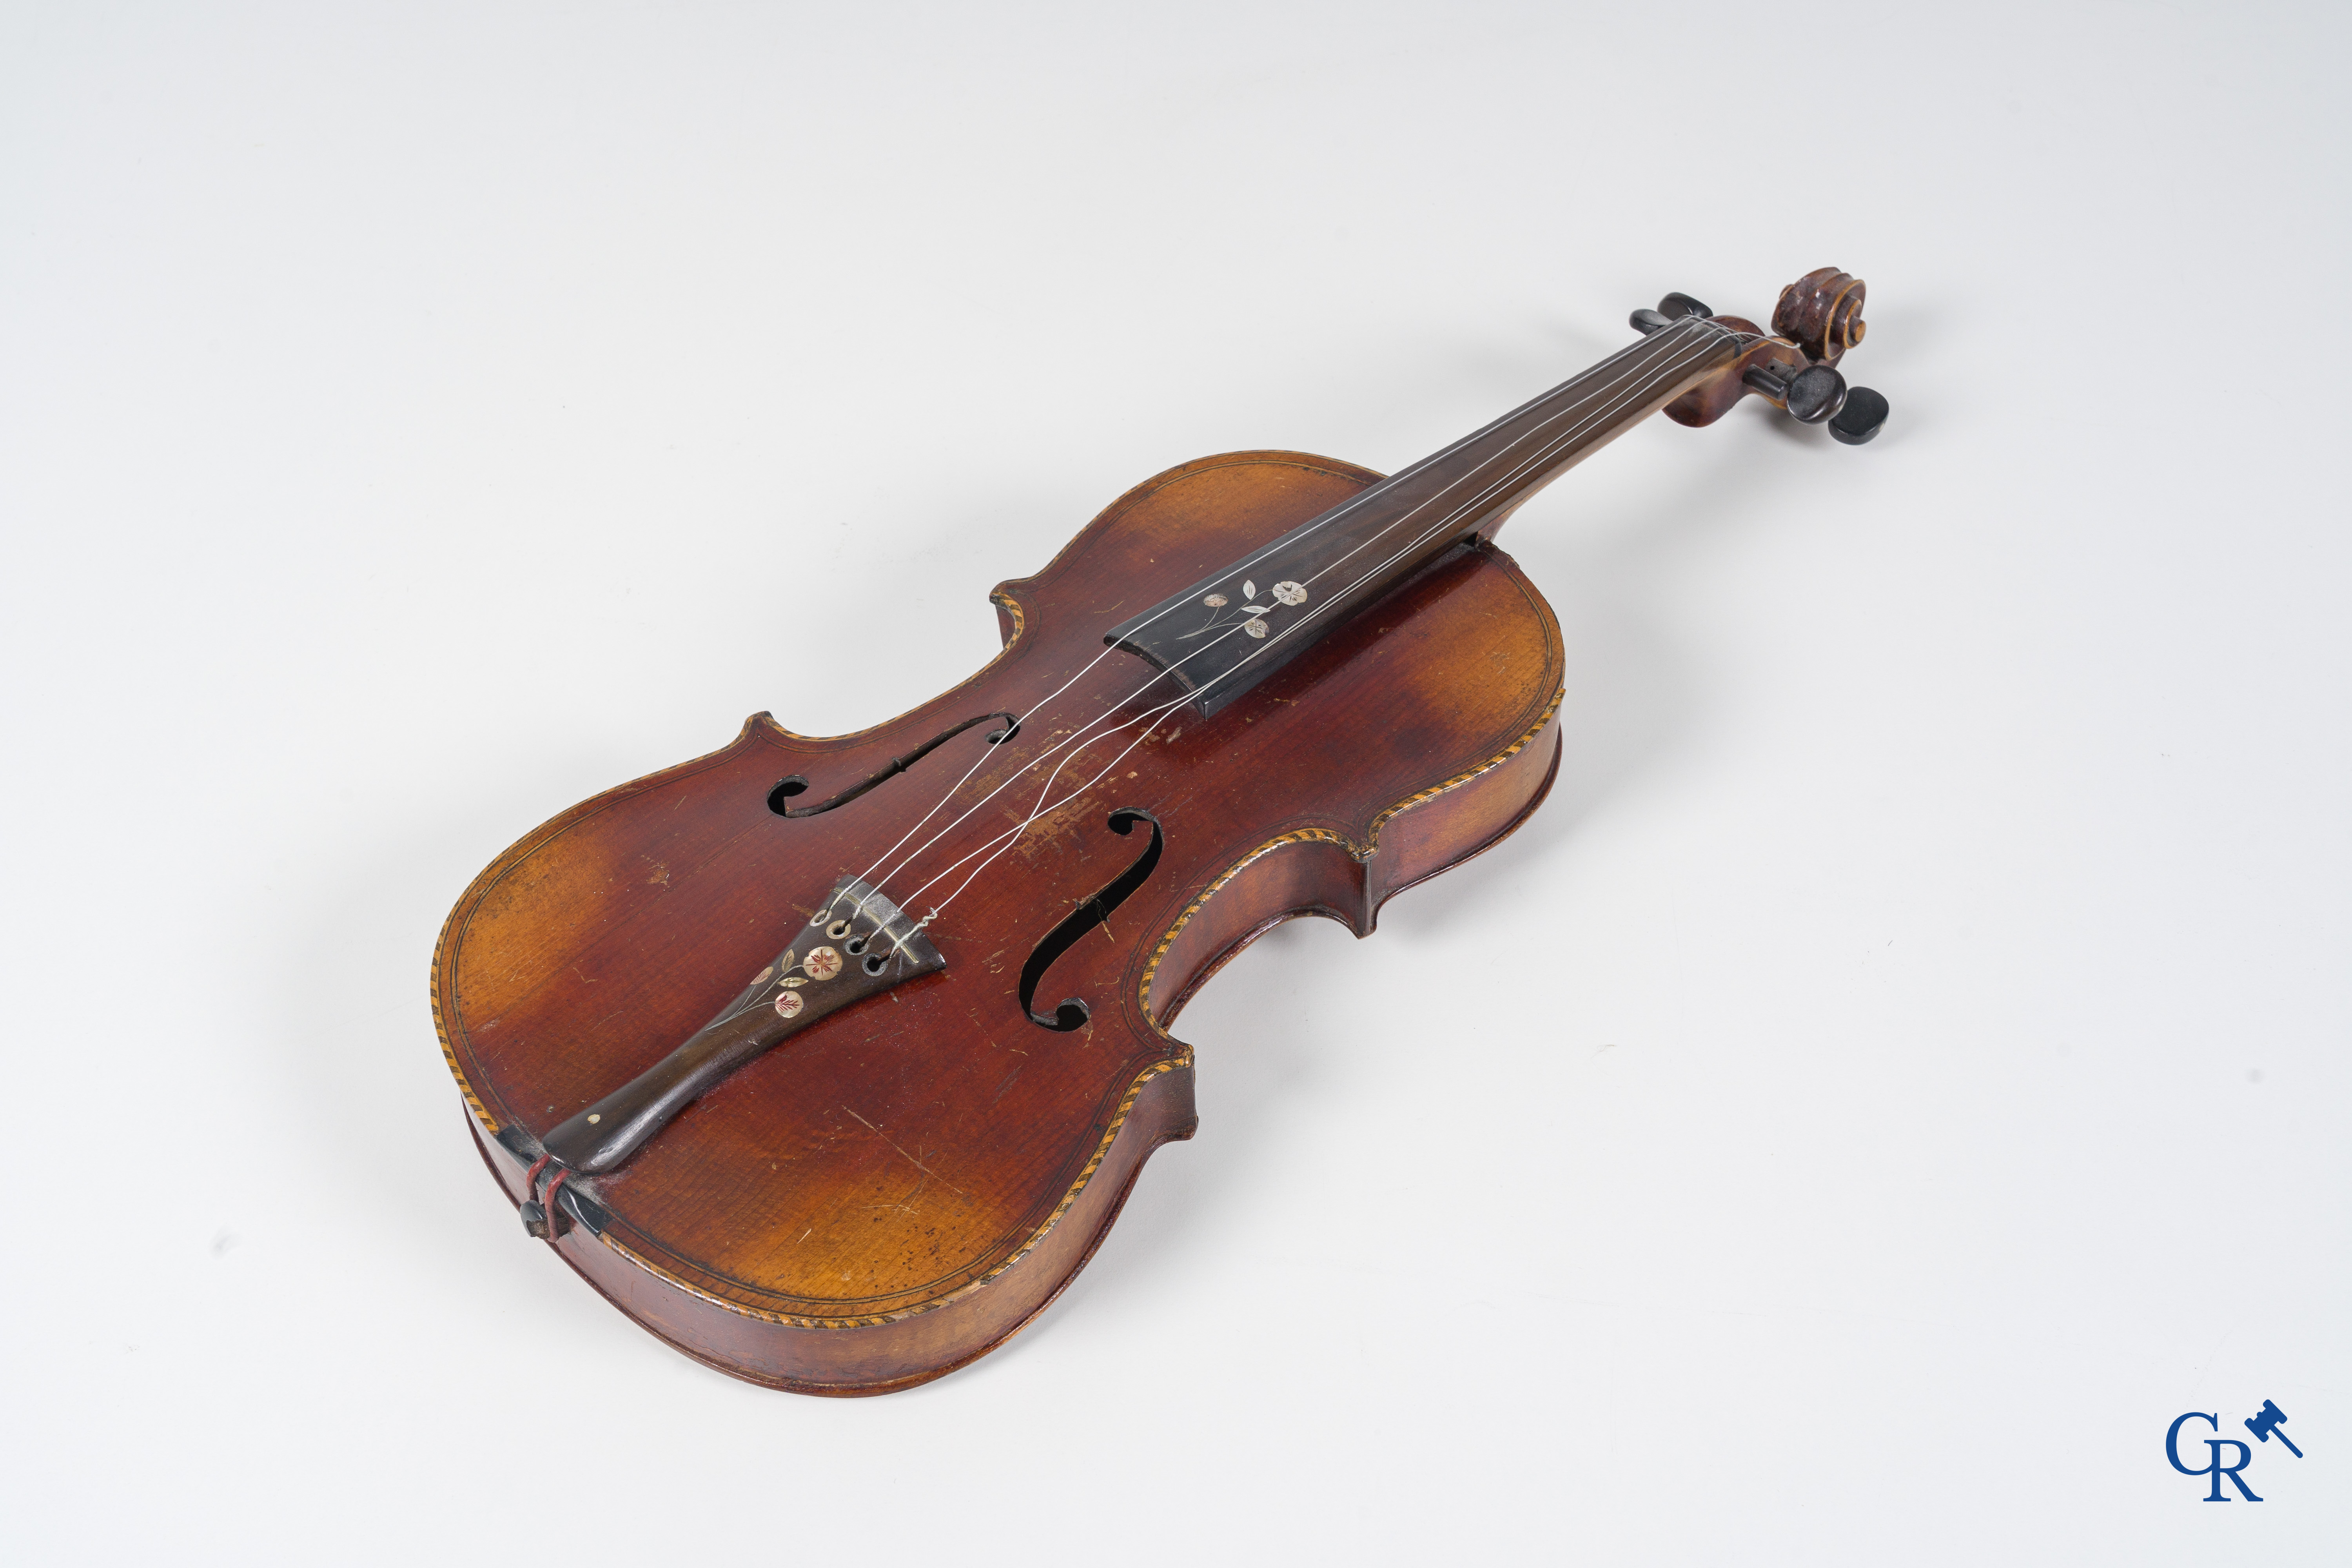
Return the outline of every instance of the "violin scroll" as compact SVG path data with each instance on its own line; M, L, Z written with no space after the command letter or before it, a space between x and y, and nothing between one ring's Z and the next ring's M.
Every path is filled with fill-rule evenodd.
M1811 361L1834 365L1844 352L1861 342L1867 330L1861 314L1867 287L1864 282L1839 269L1822 267L1784 288L1772 317L1773 331L1795 344Z
M1687 293L1668 293L1655 308L1634 310L1630 323L1647 336L1691 316L1705 317L1754 342L1721 372L1665 407L1666 416L1688 426L1711 424L1750 392L1806 424L1826 424L1833 438L1846 445L1861 445L1874 437L1888 416L1887 400L1871 388L1850 388L1836 365L1845 353L1862 342L1867 331L1862 314L1867 286L1841 269L1822 267L1784 288L1772 316L1772 336L1745 319L1717 315Z

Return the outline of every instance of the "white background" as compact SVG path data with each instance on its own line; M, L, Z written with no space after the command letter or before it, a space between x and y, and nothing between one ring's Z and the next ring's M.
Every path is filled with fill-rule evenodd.
M0 520L5 520L5 1382L0 1548L16 1563L693 1561L2315 1563L2352 1542L2347 746L2344 11L2325 5L1607 6L33 5L0 8ZM1707 431L1646 425L1523 510L1503 538L1559 610L1572 654L1566 764L1548 806L1507 847L1395 902L1371 942L1307 921L1262 942L1182 1016L1199 1053L1200 1137L1155 1157L1101 1255L1043 1320L971 1371L887 1400L812 1401L730 1382L638 1331L522 1236L469 1149L425 1003L436 927L477 868L573 800L722 743L754 709L819 734L877 722L963 677L996 647L989 585L1031 571L1129 484L1199 454L1272 445L1398 468L1628 342L1625 312L1673 289L1762 316L1785 280L1829 262L1870 280L1872 334L1847 369L1894 402L1885 437L1850 451L1752 405ZM2309 1458L2257 1450L2254 1505L2213 1506L2162 1458L2166 1424L2192 1409L2237 1424L2271 1398ZM812 679L812 647L859 651Z

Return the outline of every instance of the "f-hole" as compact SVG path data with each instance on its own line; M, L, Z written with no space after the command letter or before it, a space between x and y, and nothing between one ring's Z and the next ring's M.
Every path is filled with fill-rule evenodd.
M859 784L814 805L801 806L789 804L810 788L808 778L800 774L789 775L773 786L768 795L768 805L774 814L790 818L803 818L824 813L853 801L895 775L904 772L944 742L971 728L992 721L1002 721L1003 728L984 737L991 745L1002 744L1017 735L1020 726L1017 717L1005 711L980 715L949 729L909 753L893 759L887 767Z
M1062 1033L1084 1027L1091 1016L1086 1001L1075 997L1063 1000L1053 1016L1040 1015L1033 1005L1037 986L1052 964L1085 934L1102 922L1149 879L1164 847L1161 826L1152 813L1132 807L1113 812L1107 822L1111 830L1125 837L1138 821L1150 826L1150 843L1129 868L1057 925L1037 946L1023 968L1019 992L1020 1005L1034 1024Z

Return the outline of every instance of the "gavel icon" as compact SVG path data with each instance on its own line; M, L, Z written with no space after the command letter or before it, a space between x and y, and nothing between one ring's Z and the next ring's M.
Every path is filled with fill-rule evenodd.
M2302 1451L2279 1428L2287 1417L2273 1402L2265 1400L2259 1415L2246 1419L2244 1426L2261 1441L2267 1441L2273 1436L2297 1458L2304 1457Z

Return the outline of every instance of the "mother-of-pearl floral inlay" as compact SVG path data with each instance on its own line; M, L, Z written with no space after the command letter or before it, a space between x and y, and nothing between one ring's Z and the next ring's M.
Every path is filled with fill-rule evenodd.
M1273 584L1268 593L1269 604L1251 603L1259 596L1255 582L1245 579L1240 585L1241 596L1245 602L1227 614L1233 599L1223 591L1206 594L1200 603L1212 613L1197 629L1179 635L1183 640L1203 636L1211 632L1238 629L1255 640L1268 637L1271 626L1265 617L1277 606L1295 607L1307 602L1309 596L1307 587L1297 581L1286 580Z
M812 982L826 980L840 973L844 963L837 952L828 945L812 949L804 961L789 949L777 963L763 968L752 981L753 992L737 1011L747 1010L764 1000L781 1018L791 1019L802 1014L807 1000L797 993ZM776 988L773 995L764 994L771 984Z

